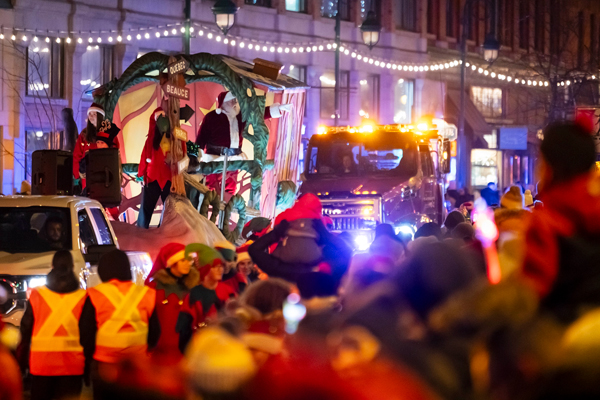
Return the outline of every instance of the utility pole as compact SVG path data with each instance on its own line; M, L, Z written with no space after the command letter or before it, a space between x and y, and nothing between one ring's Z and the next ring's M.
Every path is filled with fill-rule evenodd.
M184 10L185 18L184 26L185 30L184 34L182 36L183 42L183 46L184 54L189 55L190 53L190 40L191 34L190 30L191 26L191 0L185 0L185 6Z
M335 42L336 46L335 51L335 82L334 97L335 119L335 124L336 128L339 124L340 110L340 51L341 41L340 37L341 27L341 12L340 14L342 0L337 0L336 18L335 33Z
M458 126L457 149L457 188L468 187L471 182L467 182L470 175L470 160L469 147L466 139L465 130L465 108L466 100L465 96L466 72L466 61L467 43L469 27L470 6L471 0L467 0L464 5L462 19L462 28L460 48L461 57L460 82L460 100Z

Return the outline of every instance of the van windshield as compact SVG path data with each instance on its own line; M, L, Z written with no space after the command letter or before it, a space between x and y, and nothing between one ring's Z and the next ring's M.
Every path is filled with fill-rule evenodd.
M371 176L407 177L414 176L417 171L417 147L416 142L388 132L384 140L355 135L337 134L335 138L319 138L313 142L310 151L309 168L308 175L326 175L347 176L366 175Z
M57 207L0 207L0 251L11 253L39 253L63 249L72 250L70 209Z

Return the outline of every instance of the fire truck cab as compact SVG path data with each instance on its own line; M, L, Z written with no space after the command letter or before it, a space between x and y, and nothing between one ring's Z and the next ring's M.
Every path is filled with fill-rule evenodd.
M332 218L334 232L347 231L351 233L359 250L366 249L373 239L375 226L380 223L388 223L394 226L397 232L413 235L422 224L433 221L441 224L445 216L443 201L443 186L445 175L450 171L450 142L456 138L456 127L435 119L428 123L421 123L417 125L365 125L358 127L320 127L318 134L312 136L309 142L300 194L314 193L321 199L324 213Z

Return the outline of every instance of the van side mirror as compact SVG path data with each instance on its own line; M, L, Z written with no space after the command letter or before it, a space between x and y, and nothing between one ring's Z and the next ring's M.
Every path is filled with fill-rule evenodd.
M444 139L442 143L442 150L440 156L440 170L443 174L447 174L450 173L451 146L451 142L447 139Z

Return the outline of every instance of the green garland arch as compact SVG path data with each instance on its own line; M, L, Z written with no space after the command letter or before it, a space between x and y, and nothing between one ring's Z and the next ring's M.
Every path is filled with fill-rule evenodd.
M242 136L248 140L254 145L254 158L252 167L244 165L238 165L239 169L244 169L251 173L251 179L253 206L259 208L260 188L262 184L262 174L265 167L268 141L268 128L264 121L265 96L258 96L251 81L235 72L218 56L208 53L199 53L192 55L181 55L177 57L186 59L189 63L193 75L184 74L186 83L207 81L221 84L234 94L238 100L242 115L242 119L247 123ZM107 119L112 120L114 111L121 95L127 90L137 84L147 81L159 82L159 76L152 76L147 74L157 70L162 73L167 68L169 56L158 52L150 52L137 59L127 68L119 79L114 79L94 92L94 101L102 106L105 110ZM216 166L202 167L202 171L216 173ZM209 75L199 75L200 71L212 73ZM254 135L248 133L251 125Z

